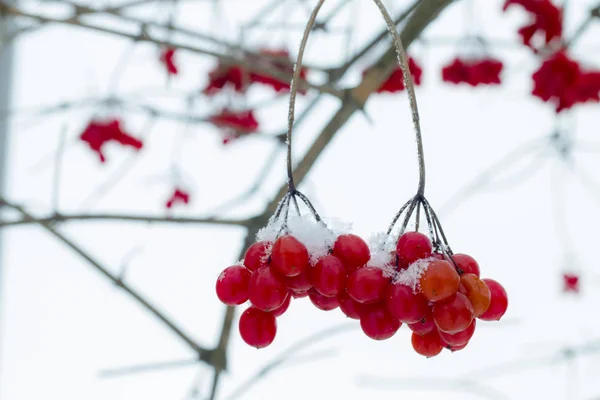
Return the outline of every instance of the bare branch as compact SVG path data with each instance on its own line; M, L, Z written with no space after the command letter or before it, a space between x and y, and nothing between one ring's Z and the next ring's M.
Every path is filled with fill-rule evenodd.
M143 41L166 47L185 50L191 52L211 56L227 64L241 65L246 69L252 72L260 72L284 81L291 81L291 74L283 72L281 70L263 65L265 63L257 63L255 59L268 59L271 57L260 55L253 56L250 60L243 58L238 58L202 48L179 43L175 43L170 40L163 40L153 37L148 33L146 28L147 24L140 24L141 33L134 34L127 31L109 28L105 26L95 25L84 22L76 17L72 17L64 19L51 17L36 13L28 12L7 4L0 2L0 12L18 17L31 19L45 23L56 23L74 26L122 37L136 41ZM341 99L344 96L342 91L331 87L327 85L319 85L313 84L305 80L301 80L300 85L302 89L306 89L311 88L331 95Z
M147 215L109 214L67 214L59 213L47 217L37 218L30 216L25 216L19 220L11 221L0 221L0 228L5 227L29 224L47 224L49 225L73 221L115 221L170 224L202 224L215 225L238 226L244 227L248 224L248 220L244 219L233 219L229 220L210 217L208 218L184 217L162 217Z
M165 325L178 337L188 345L197 355L199 360L210 364L212 351L207 349L200 345L180 328L168 317L164 313L160 311L145 298L122 280L113 274L85 251L61 233L56 230L50 223L38 222L38 225L42 227L60 241L84 259L95 269L111 282L121 289L138 302L138 304L159 320ZM26 219L32 220L35 218L30 214L21 206L11 203L0 197L0 204L17 211L23 215Z

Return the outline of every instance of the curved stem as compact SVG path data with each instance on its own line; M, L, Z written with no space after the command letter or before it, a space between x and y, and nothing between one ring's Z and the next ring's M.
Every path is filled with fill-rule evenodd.
M318 13L323 5L325 0L320 0L311 14L303 35L296 61L290 90L290 97L288 118L287 143L287 165L288 185L289 191L294 191L295 187L293 179L293 172L291 155L292 143L292 132L295 114L295 103L302 66L302 61L305 49L308 39L310 33L314 27Z
M409 68L409 63L408 58L395 24L381 0L373 0L378 7L393 38L394 45L397 53L400 66L402 70L404 83L407 90L414 128L416 137L417 145L419 168L419 175L418 194L423 196L425 187L425 173L424 154L422 138L420 126L420 121L417 104L413 80Z

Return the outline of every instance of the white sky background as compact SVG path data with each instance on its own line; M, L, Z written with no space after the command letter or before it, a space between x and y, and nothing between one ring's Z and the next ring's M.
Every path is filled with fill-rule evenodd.
M413 352L408 328L404 327L390 340L375 343L361 332L357 321L346 320L340 311L320 312L306 299L293 301L288 312L278 320L278 335L272 346L259 351L245 345L239 337L236 320L230 346L230 372L223 376L220 393L222 399L263 364L300 339L319 330L346 322L357 328L315 345L306 351L336 350L335 356L278 369L244 395L243 399L395 399L404 394L408 399L477 399L469 393L410 386L399 379L434 378L477 378L472 372L504 362L554 355L564 346L583 344L600 338L598 315L600 278L597 263L600 186L596 196L563 168L554 153L531 179L502 191L479 192L448 213L440 208L457 190L487 166L521 144L551 132L554 125L553 108L529 96L531 71L538 65L528 51L517 46L491 50L507 63L506 82L501 88L471 90L441 84L438 70L458 49L452 46L426 48L417 43L410 49L424 67L424 84L417 89L427 168L427 199L441 212L442 222L454 251L472 254L480 263L483 276L499 280L509 292L509 308L503 322L481 322L466 350L426 360ZM0 398L6 400L45 398L67 400L184 399L199 375L201 393L207 393L212 377L208 367L194 366L107 379L97 376L102 369L194 357L188 347L72 252L34 225L4 230ZM136 156L127 149L109 148L105 166L76 138L95 109L91 107L38 120L14 119L10 141L8 196L42 215L51 212L53 158L65 123L69 137L61 179L60 210L64 212L111 212L164 214L163 204L172 187L168 173L174 144L183 137L184 125L161 120L150 132L141 132L146 117L138 112L124 113L127 128L134 133L150 135L143 152ZM224 308L214 294L214 282L220 271L238 259L243 229L223 227L106 222L71 222L61 230L114 272L133 249L142 249L129 264L126 280L169 314L200 343L212 348L218 337ZM364 237L386 229L396 210L415 192L417 180L415 145L405 92L371 97L367 109L375 124L371 125L357 113L324 152L301 188L315 204L320 214L353 223L354 231ZM52 25L18 40L14 104L18 108L106 95L109 77L122 54L132 48L124 40L79 29ZM199 215L248 188L273 144L266 140L250 138L224 147L216 130L206 124L190 128L177 162L193 195L191 207L177 209L176 215ZM578 358L574 378L576 392L569 392L569 368L563 363L479 380L504 394L503 398L590 399L600 396L600 358L594 356ZM183 101L165 90L165 78L152 45L137 44L119 81L118 93L145 93L132 99L134 104L152 104L183 113ZM580 297L564 296L560 291L566 246L556 230L553 202L557 192L564 196L575 258L569 259L584 275ZM489 37L517 43L516 30L526 18L521 10L502 15L500 0L476 7L477 29ZM180 52L177 57L183 73L172 81L172 94L204 87L213 59ZM238 34L216 21L208 1L182 6L178 23L236 40ZM564 120L578 139L597 142L600 106L580 106ZM339 105L329 98L296 133L294 151L297 160ZM375 7L367 0L356 1L355 49L384 26ZM315 34L309 42L306 62L327 66L341 58L341 40ZM459 36L464 32L465 4L457 1L426 32L426 37ZM285 179L283 152L259 195L230 216L247 216L259 211ZM600 68L600 23L595 21L574 51L578 57ZM257 11L266 1L224 1L226 26L234 27ZM131 159L137 160L130 173L106 194L85 208L81 206L87 196ZM280 102L257 114L268 133L286 127L287 95ZM280 35L265 32L255 37L272 46L287 44L295 51L302 35L299 31ZM568 11L567 32L573 31L593 1L572 0ZM576 153L576 164L600 181L598 153ZM398 379L395 388L363 386L358 378L366 374ZM204 116L217 108L208 101L199 102L195 111ZM302 26L308 15L299 7L287 13ZM410 2L386 1L394 15ZM346 81L356 84L366 61ZM268 98L269 90L253 90L256 98ZM146 8L159 17L167 14L153 6ZM344 12L335 22L344 25L350 16ZM298 113L308 102L299 97ZM333 1L322 10L323 16L335 5Z

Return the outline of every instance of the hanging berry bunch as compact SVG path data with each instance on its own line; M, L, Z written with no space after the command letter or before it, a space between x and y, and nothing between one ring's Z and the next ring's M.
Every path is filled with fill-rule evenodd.
M348 278L347 291L354 300L369 307L372 311L360 315L361 326L367 335L375 339L386 339L394 335L403 322L412 330L412 346L417 353L429 357L437 356L444 348L455 351L465 348L474 333L476 325L475 319L490 321L499 320L506 311L508 303L506 291L499 283L491 279L480 279L480 269L478 263L471 257L465 254L453 254L439 219L424 194L425 184L425 172L424 155L420 123L413 82L408 71L408 61L399 36L389 15L384 12L385 19L394 37L394 41L404 75L417 141L419 168L419 181L417 193L402 206L385 234L378 236L371 250L371 260L368 266L357 271ZM428 235L419 232L419 222L422 211L428 225ZM412 216L415 216L415 231L406 231ZM366 279L370 282L357 289L352 283ZM402 218L402 223L399 234L393 235L395 225Z
M249 300L251 306L242 313L238 324L241 337L249 345L260 348L270 345L276 337L277 318L288 309L291 299L306 297L320 310L331 311L339 308L347 317L358 320L365 335L374 340L390 339L404 323L413 331L412 344L417 353L429 357L439 354L444 347L454 352L467 346L475 330L475 318L482 320L499 320L507 310L507 296L503 287L492 279L480 279L480 267L473 258L464 254L453 254L436 214L424 196L425 174L421 134L413 82L409 72L409 63L394 24L380 0L374 0L392 32L413 114L419 154L420 178L417 193L400 209L386 233L375 235L369 246L363 239L344 230L334 231L323 222L308 199L294 187L291 164L291 139L296 91L301 68L295 69L291 87L287 158L288 190L267 226L257 234L258 241L248 248L243 261L224 270L217 280L216 289L219 299L228 306L240 305ZM307 39L324 0L319 0L307 26L300 48L298 60L300 66ZM421 207L427 220L429 236L418 232ZM311 221L301 217L298 199L310 210ZM395 224L403 215L403 222L399 238L392 235ZM416 232L405 232L413 213L416 217ZM296 211L296 216L290 216L291 204Z
M225 269L216 280L217 297L225 304L232 306L240 305L249 301L250 305L240 316L239 331L242 338L248 345L258 348L266 347L272 343L277 333L277 318L286 312L292 299L307 297L318 310L329 311L350 304L345 293L347 276L350 272L364 266L370 257L368 244L359 237L349 233L346 227L334 228L323 221L308 198L296 189L293 178L291 156L295 101L299 82L303 69L299 67L294 69L291 89L287 139L287 160L288 192L282 199L266 227L258 232L256 242L248 248L242 261ZM312 16L302 41L297 63L301 66L303 53L310 30L315 21L316 15L324 0L321 0ZM308 209L308 215L301 215L300 203Z

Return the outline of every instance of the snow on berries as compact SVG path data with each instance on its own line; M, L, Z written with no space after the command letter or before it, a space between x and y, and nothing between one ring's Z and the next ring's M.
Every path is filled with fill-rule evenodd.
M480 269L476 259L466 254L450 254L423 233L407 231L394 240L391 235L383 234L374 235L368 242L354 234L348 233L348 228L333 230L324 224L299 217L289 217L284 234L281 221L272 222L258 233L256 242L247 249L244 259L237 265L226 268L217 279L217 296L226 305L239 305L249 301L250 307L242 313L239 323L240 336L248 345L258 348L266 347L274 341L277 331L277 318L286 313L291 303L305 297L320 311L338 310L349 318L356 320L367 337L377 341L391 339L404 323L412 332L411 344L416 353L428 357L438 355L444 349L454 352L465 348L475 333L476 320L497 321L505 314L508 304L506 292L498 282L490 279L479 279Z

